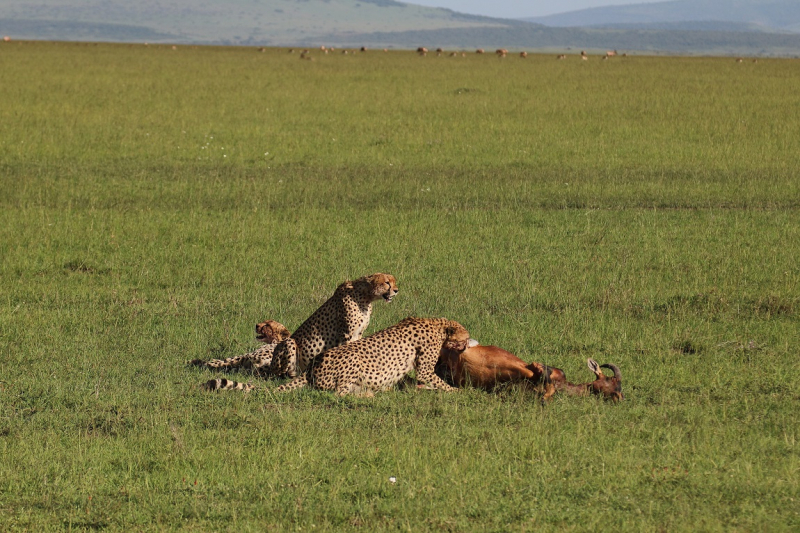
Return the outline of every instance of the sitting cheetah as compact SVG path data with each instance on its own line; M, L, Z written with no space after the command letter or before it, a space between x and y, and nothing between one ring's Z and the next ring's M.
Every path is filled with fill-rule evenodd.
M231 370L238 369L245 369L253 371L258 375L262 369L267 370L271 362L274 350L277 344L287 339L291 334L283 324L273 320L267 320L256 325L256 339L265 344L253 352L223 360L217 359L206 361L198 359L191 360L188 364L207 368Z
M409 317L397 324L361 340L334 348L317 356L302 375L277 389L280 393L309 385L320 390L335 390L337 395L357 394L371 397L375 391L387 390L402 380L410 370L416 369L416 379L432 387L449 391L456 390L435 375L434 368L443 347L456 352L466 349L469 339L469 333L460 323L442 318L438 319Z
M262 367L262 373L280 377L296 377L299 373L304 372L312 359L319 354L334 347L360 339L369 322L373 301L383 299L390 302L398 292L395 277L389 274L377 273L351 281L346 281L338 286L333 295L318 309L290 336L275 346L267 373ZM246 385L228 380L212 380L203 385L207 390L230 389L246 389Z

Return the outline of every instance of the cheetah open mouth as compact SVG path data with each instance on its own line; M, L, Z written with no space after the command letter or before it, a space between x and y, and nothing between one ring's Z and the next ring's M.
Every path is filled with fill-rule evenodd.
M394 297L394 294L390 293L387 293L383 295L383 297L387 302L391 302L393 297Z
M259 334L260 335L256 335L256 339L261 342L264 343L270 343L271 339L268 336Z

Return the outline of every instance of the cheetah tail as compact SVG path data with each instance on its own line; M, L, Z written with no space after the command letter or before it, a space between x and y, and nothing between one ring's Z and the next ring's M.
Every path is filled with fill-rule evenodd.
M243 383L225 379L226 378L220 378L216 379L210 380L200 385L201 389L210 391L223 390L242 390L246 392L254 389L256 387L249 383Z

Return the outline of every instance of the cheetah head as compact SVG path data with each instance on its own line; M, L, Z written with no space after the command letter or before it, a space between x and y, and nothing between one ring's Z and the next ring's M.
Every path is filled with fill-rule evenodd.
M285 326L278 322L273 320L267 320L256 325L256 338L261 342L268 344L273 344L281 342L290 336L290 332Z
M397 287L395 277L389 274L377 273L367 277L367 280L371 287L371 291L374 299L382 298L388 302L391 302L392 298L397 294L399 290Z
M450 350L456 352L463 352L468 346L471 339L468 331L461 325L457 322L451 321L445 329L446 338L443 345L443 349Z

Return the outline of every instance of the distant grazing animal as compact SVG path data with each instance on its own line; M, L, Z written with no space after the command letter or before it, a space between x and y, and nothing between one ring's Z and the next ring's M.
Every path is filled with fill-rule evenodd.
M397 324L363 339L334 348L318 355L304 373L289 383L277 388L277 392L285 392L308 386L318 389L334 391L341 396L351 394L371 396L376 392L389 389L402 380L410 370L414 369L418 380L433 388L448 391L455 390L434 373L435 365L443 348L459 352L465 349L469 340L469 332L457 322L442 318L438 319L409 317Z
M521 59L522 58L527 58L528 56L527 52L525 51L523 51L519 53Z
M508 53L508 50L506 49L497 49L495 53L499 56L497 57L506 57Z
M557 56L558 61L559 60L566 59L567 56L565 54L561 54Z
M333 295L302 324L292 335L281 342L274 349L269 368L269 374L278 377L295 377L304 372L313 358L324 351L343 344L359 340L370 322L373 301L381 299L390 302L398 292L395 277L389 274L378 273L351 281L346 281L339 285ZM244 389L246 385L226 380L225 384L212 385L215 380L210 380L204 387L210 390L225 389Z
M485 52L485 50L481 48L480 48L476 50L476 54L484 54Z

